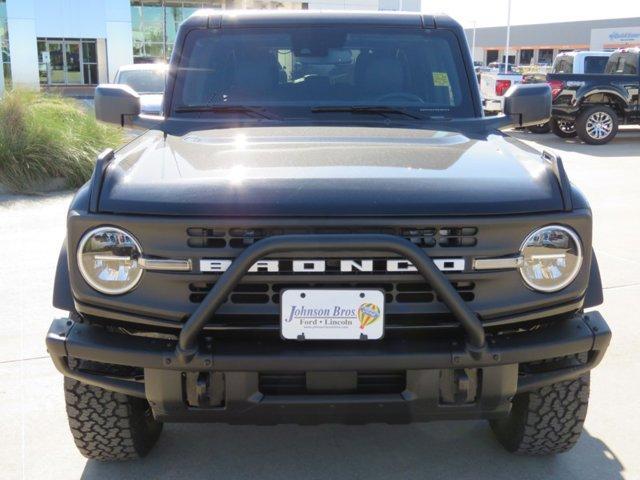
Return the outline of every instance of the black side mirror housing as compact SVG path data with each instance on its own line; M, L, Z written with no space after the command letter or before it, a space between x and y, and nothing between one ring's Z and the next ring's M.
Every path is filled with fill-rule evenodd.
M537 84L519 84L511 86L504 96L504 114L511 119L513 125L519 127L523 127L542 124L546 123L551 118L551 108L552 102L551 89L549 85L545 83Z
M96 87L94 100L95 104L95 115L98 120L123 126L126 124L131 124L140 113L140 96L132 88L127 85L113 84L104 84Z

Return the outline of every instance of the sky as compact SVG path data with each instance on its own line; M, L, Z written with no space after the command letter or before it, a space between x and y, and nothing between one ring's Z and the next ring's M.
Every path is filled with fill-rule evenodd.
M633 17L640 17L640 0L511 0L511 25L542 23L551 23L567 21ZM422 10L431 13L445 13L457 20L465 27L472 27L475 20L477 27L506 25L508 0L422 0Z

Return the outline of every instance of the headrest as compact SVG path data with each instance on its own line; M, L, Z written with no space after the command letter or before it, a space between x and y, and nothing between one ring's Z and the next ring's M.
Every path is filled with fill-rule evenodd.
M274 55L268 52L258 52L247 56L238 61L235 69L233 81L233 88L252 97L254 93L262 93L270 90L278 83L280 76L280 70L279 65Z
M380 95L390 93L403 91L405 82L405 70L402 62L398 59L390 55L366 54L357 66L357 70L356 81L366 94Z

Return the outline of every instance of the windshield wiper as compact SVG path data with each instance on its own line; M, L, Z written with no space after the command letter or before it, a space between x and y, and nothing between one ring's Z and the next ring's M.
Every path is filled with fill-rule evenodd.
M343 112L361 114L376 114L386 116L389 114L396 114L401 115L418 120L425 120L425 118L419 115L410 112L404 109L384 106L348 106L344 107L336 106L322 106L318 107L311 108L311 113L331 113L335 112L338 113Z
M174 110L178 113L197 112L229 113L236 113L253 114L263 118L273 120L275 117L263 112L265 110L261 108L237 105L198 105L196 106L188 106L178 107Z

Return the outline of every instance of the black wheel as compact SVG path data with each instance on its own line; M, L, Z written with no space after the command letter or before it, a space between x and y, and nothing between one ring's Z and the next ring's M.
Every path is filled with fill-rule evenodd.
M69 424L77 448L86 458L102 461L119 461L139 458L147 454L156 442L162 430L162 424L154 419L149 406L145 400L109 391L65 377L64 381L66 408Z
M532 133L537 134L545 134L550 132L551 130L550 122L545 123L537 125L530 126L526 128Z
M614 138L618 131L618 117L616 112L611 108L607 106L596 106L585 109L578 118L576 124L576 128L579 138L588 144L597 145L606 144Z
M565 452L574 446L581 434L588 407L589 387L589 374L576 379L549 385L533 391L515 396L509 418L490 421L491 427L501 444L510 452L527 455L547 455Z
M557 136L561 138L573 138L577 136L576 128L575 127L575 123L565 120L551 119L549 123L550 123L551 131Z

